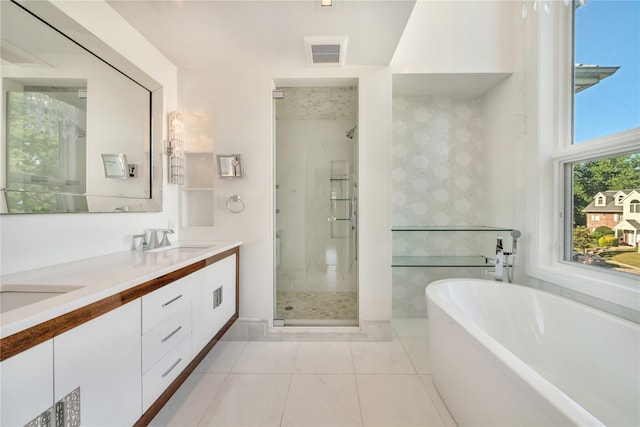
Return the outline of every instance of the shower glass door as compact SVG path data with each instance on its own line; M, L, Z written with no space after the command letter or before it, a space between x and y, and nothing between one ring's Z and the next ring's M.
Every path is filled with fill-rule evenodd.
M358 201L357 170L358 133L357 128L357 86L331 87L279 87L285 98L275 100L276 124L276 154L275 177L276 186L275 245L275 299L274 316L276 325L358 325L358 312L357 205Z

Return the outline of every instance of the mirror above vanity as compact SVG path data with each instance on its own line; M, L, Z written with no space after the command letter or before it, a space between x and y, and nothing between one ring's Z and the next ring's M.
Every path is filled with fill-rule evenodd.
M2 129L0 152L0 214L44 213L162 211L162 86L48 2L0 1L1 33L0 47L2 102L0 106ZM119 168L114 170L117 159Z

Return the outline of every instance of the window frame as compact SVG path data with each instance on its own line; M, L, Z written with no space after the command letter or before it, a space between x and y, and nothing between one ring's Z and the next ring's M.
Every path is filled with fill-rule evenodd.
M640 281L637 276L567 261L565 242L571 238L572 228L566 227L567 217L571 222L572 212L572 186L566 185L572 181L569 164L640 151L640 128L605 136L594 140L573 144L573 76L574 70L573 9L569 7L556 7L550 15L540 13L535 15L536 23L529 30L537 47L535 53L535 72L531 73L538 91L534 96L535 112L529 119L534 129L531 133L535 148L536 170L530 175L536 184L535 189L529 197L530 211L535 214L527 218L527 227L531 230L532 250L527 257L527 273L530 277L547 282L627 308L640 311Z

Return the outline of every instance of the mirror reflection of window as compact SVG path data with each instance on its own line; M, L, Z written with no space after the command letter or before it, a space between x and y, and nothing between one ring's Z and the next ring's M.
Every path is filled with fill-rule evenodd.
M56 88L25 88L25 92L7 92L7 169L6 186L8 190L16 190L21 193L9 192L7 202L13 213L32 212L60 212L57 200L46 193L67 193L82 194L86 192L86 89L82 88Z

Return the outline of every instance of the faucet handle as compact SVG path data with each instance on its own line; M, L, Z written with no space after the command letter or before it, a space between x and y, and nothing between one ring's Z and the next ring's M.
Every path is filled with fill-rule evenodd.
M137 234L132 236L133 240L134 250L143 250L146 242L145 241L145 235L144 233L142 234ZM136 239L140 239L140 242L136 244Z
M173 232L173 230L159 230L163 232L163 236L161 241L160 244L161 247L165 246L169 246L172 244L171 243L168 238L168 234L172 234Z

